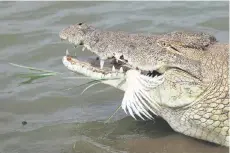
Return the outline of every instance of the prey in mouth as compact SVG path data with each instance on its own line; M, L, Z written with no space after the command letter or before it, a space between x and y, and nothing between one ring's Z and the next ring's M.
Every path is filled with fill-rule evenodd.
M117 40L119 36L111 37L114 33L109 33L97 30L90 26L83 23L78 23L80 24L73 25L61 31L59 35L62 40L67 40L69 43L74 44L74 47L82 46L82 51L88 50L96 55L92 57L79 57L71 56L67 49L65 55L62 60L64 65L70 70L84 75L96 80L106 80L102 83L104 83L117 87L117 85L123 82L120 88L125 91L122 103L122 107L126 113L129 112L131 116L135 118L135 114L144 120L146 118L151 119L153 118L150 112L154 113L156 116L159 109L159 105L153 101L149 93L151 90L163 82L164 78L160 73L154 70L147 70L138 68L134 65L130 64L127 58L125 58L126 54L123 53L116 45L122 42L123 36L126 37L123 33L120 33L122 37L120 39L122 40Z
M149 91L153 90L159 85L163 83L164 79L163 75L156 77L159 73L154 71L146 74L142 74L140 70L132 69L126 65L123 61L118 60L113 57L101 62L99 57L87 57L87 58L71 56L66 49L66 54L62 60L64 65L70 70L84 75L96 80L104 80L103 83L111 85L117 87L121 84L122 87L125 92L122 102L122 107L126 114L129 113L132 117L136 119L135 114L143 120L148 119L153 119L153 114L158 116L157 111L159 111L160 106L153 100L149 93Z

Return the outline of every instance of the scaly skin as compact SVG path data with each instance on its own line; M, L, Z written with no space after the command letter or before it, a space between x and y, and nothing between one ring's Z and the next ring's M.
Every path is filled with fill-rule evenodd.
M229 146L229 98L228 75L229 55L228 44L221 44L217 42L213 36L203 33L181 32L175 32L163 35L154 35L146 36L138 34L130 34L123 32L102 31L86 24L80 23L69 27L60 32L60 37L76 45L82 44L89 50L95 53L102 59L106 59L113 56L118 59L122 56L133 69L137 68L142 71L147 70L151 71L154 70L163 73L165 80L162 84L148 91L148 95L161 106L159 109L155 109L156 114L165 119L174 130L189 136L227 146ZM76 66L76 62L72 62L73 58L64 57L64 63L69 69L86 75L86 73L75 69L71 69L66 65ZM127 81L118 88L124 90L126 94L129 89L140 87L135 87ZM120 82L123 78L119 80L113 80L105 81L104 83L114 86ZM91 73L92 66L88 66L87 76L95 78L95 73ZM135 79L133 75L126 75L126 80Z
M200 139L206 140L227 146L229 146L229 98L228 75L228 45L217 44L210 46L207 50L207 54L201 59L202 76L204 76L202 80L204 90L200 97L196 101L195 103L186 109L181 109L165 108L161 110L161 115L170 125L174 130L193 137ZM179 77L174 74L174 78L175 77L182 79L179 75Z

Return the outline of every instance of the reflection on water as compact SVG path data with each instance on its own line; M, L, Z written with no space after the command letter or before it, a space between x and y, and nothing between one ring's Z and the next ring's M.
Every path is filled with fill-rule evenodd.
M143 153L147 152L168 153L191 153L195 152L206 153L221 153L228 152L227 148L221 147L185 136L175 132L161 119L146 122L138 121L126 116L122 110L118 112L110 123L104 125L104 122L116 109L120 105L123 93L119 91L100 84L91 88L81 95L89 80L79 79L62 79L68 76L76 76L64 67L61 61L67 47L71 53L75 53L79 56L93 55L89 52L80 52L81 48L74 49L73 46L60 41L58 34L61 29L71 24L84 21L97 27L110 30L121 30L131 32L154 33L160 33L178 30L202 31L215 35L220 42L229 42L229 15L228 2L20 2L0 2L0 80L0 153L29 153L33 152L40 153L67 153L75 152L86 153L132 152ZM33 74L22 78L20 74L28 73L28 70L14 67L9 62L60 72L64 74L47 77L38 77ZM27 121L26 125L22 126L22 121Z

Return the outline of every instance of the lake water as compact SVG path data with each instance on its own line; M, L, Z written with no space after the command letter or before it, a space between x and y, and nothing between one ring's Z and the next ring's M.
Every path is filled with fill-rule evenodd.
M110 89L100 93L94 92L109 87L101 84L91 88L81 96L81 92L89 85L82 85L90 80L76 79L65 79L62 77L76 76L64 67L61 60L67 47L71 53L76 52L77 56L91 55L91 52L81 52L79 48L74 50L73 45L61 42L57 33L68 25L84 21L99 28L111 30L120 30L129 32L154 33L161 33L179 30L202 31L215 35L220 42L229 42L229 2L0 2L0 107L0 153L105 153L171 153L226 153L229 149L194 139L172 131L170 127L162 120L148 121L136 121L120 110L108 124L103 123L112 114L121 103L123 93L115 89ZM9 62L65 73L61 75L41 78L23 78L21 74L31 72L29 70L11 66ZM28 124L22 125L23 120Z

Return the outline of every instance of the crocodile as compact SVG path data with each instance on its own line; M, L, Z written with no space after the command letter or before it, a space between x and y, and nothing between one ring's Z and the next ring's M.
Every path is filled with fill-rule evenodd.
M104 30L97 28L85 23L78 23L69 26L60 31L59 35L62 40L66 40L75 46L82 46L82 52L86 49L97 56L83 58L70 55L68 50L62 60L64 65L70 70L84 75L124 91L124 96L122 102L122 109L136 119L137 117L144 120L148 119L152 119L156 116L163 118L171 127L175 131L194 138L229 147L229 115L229 89L228 85L229 45L217 41L215 37L207 33L199 32L176 31L164 34L147 34L130 33L122 31L114 31Z

